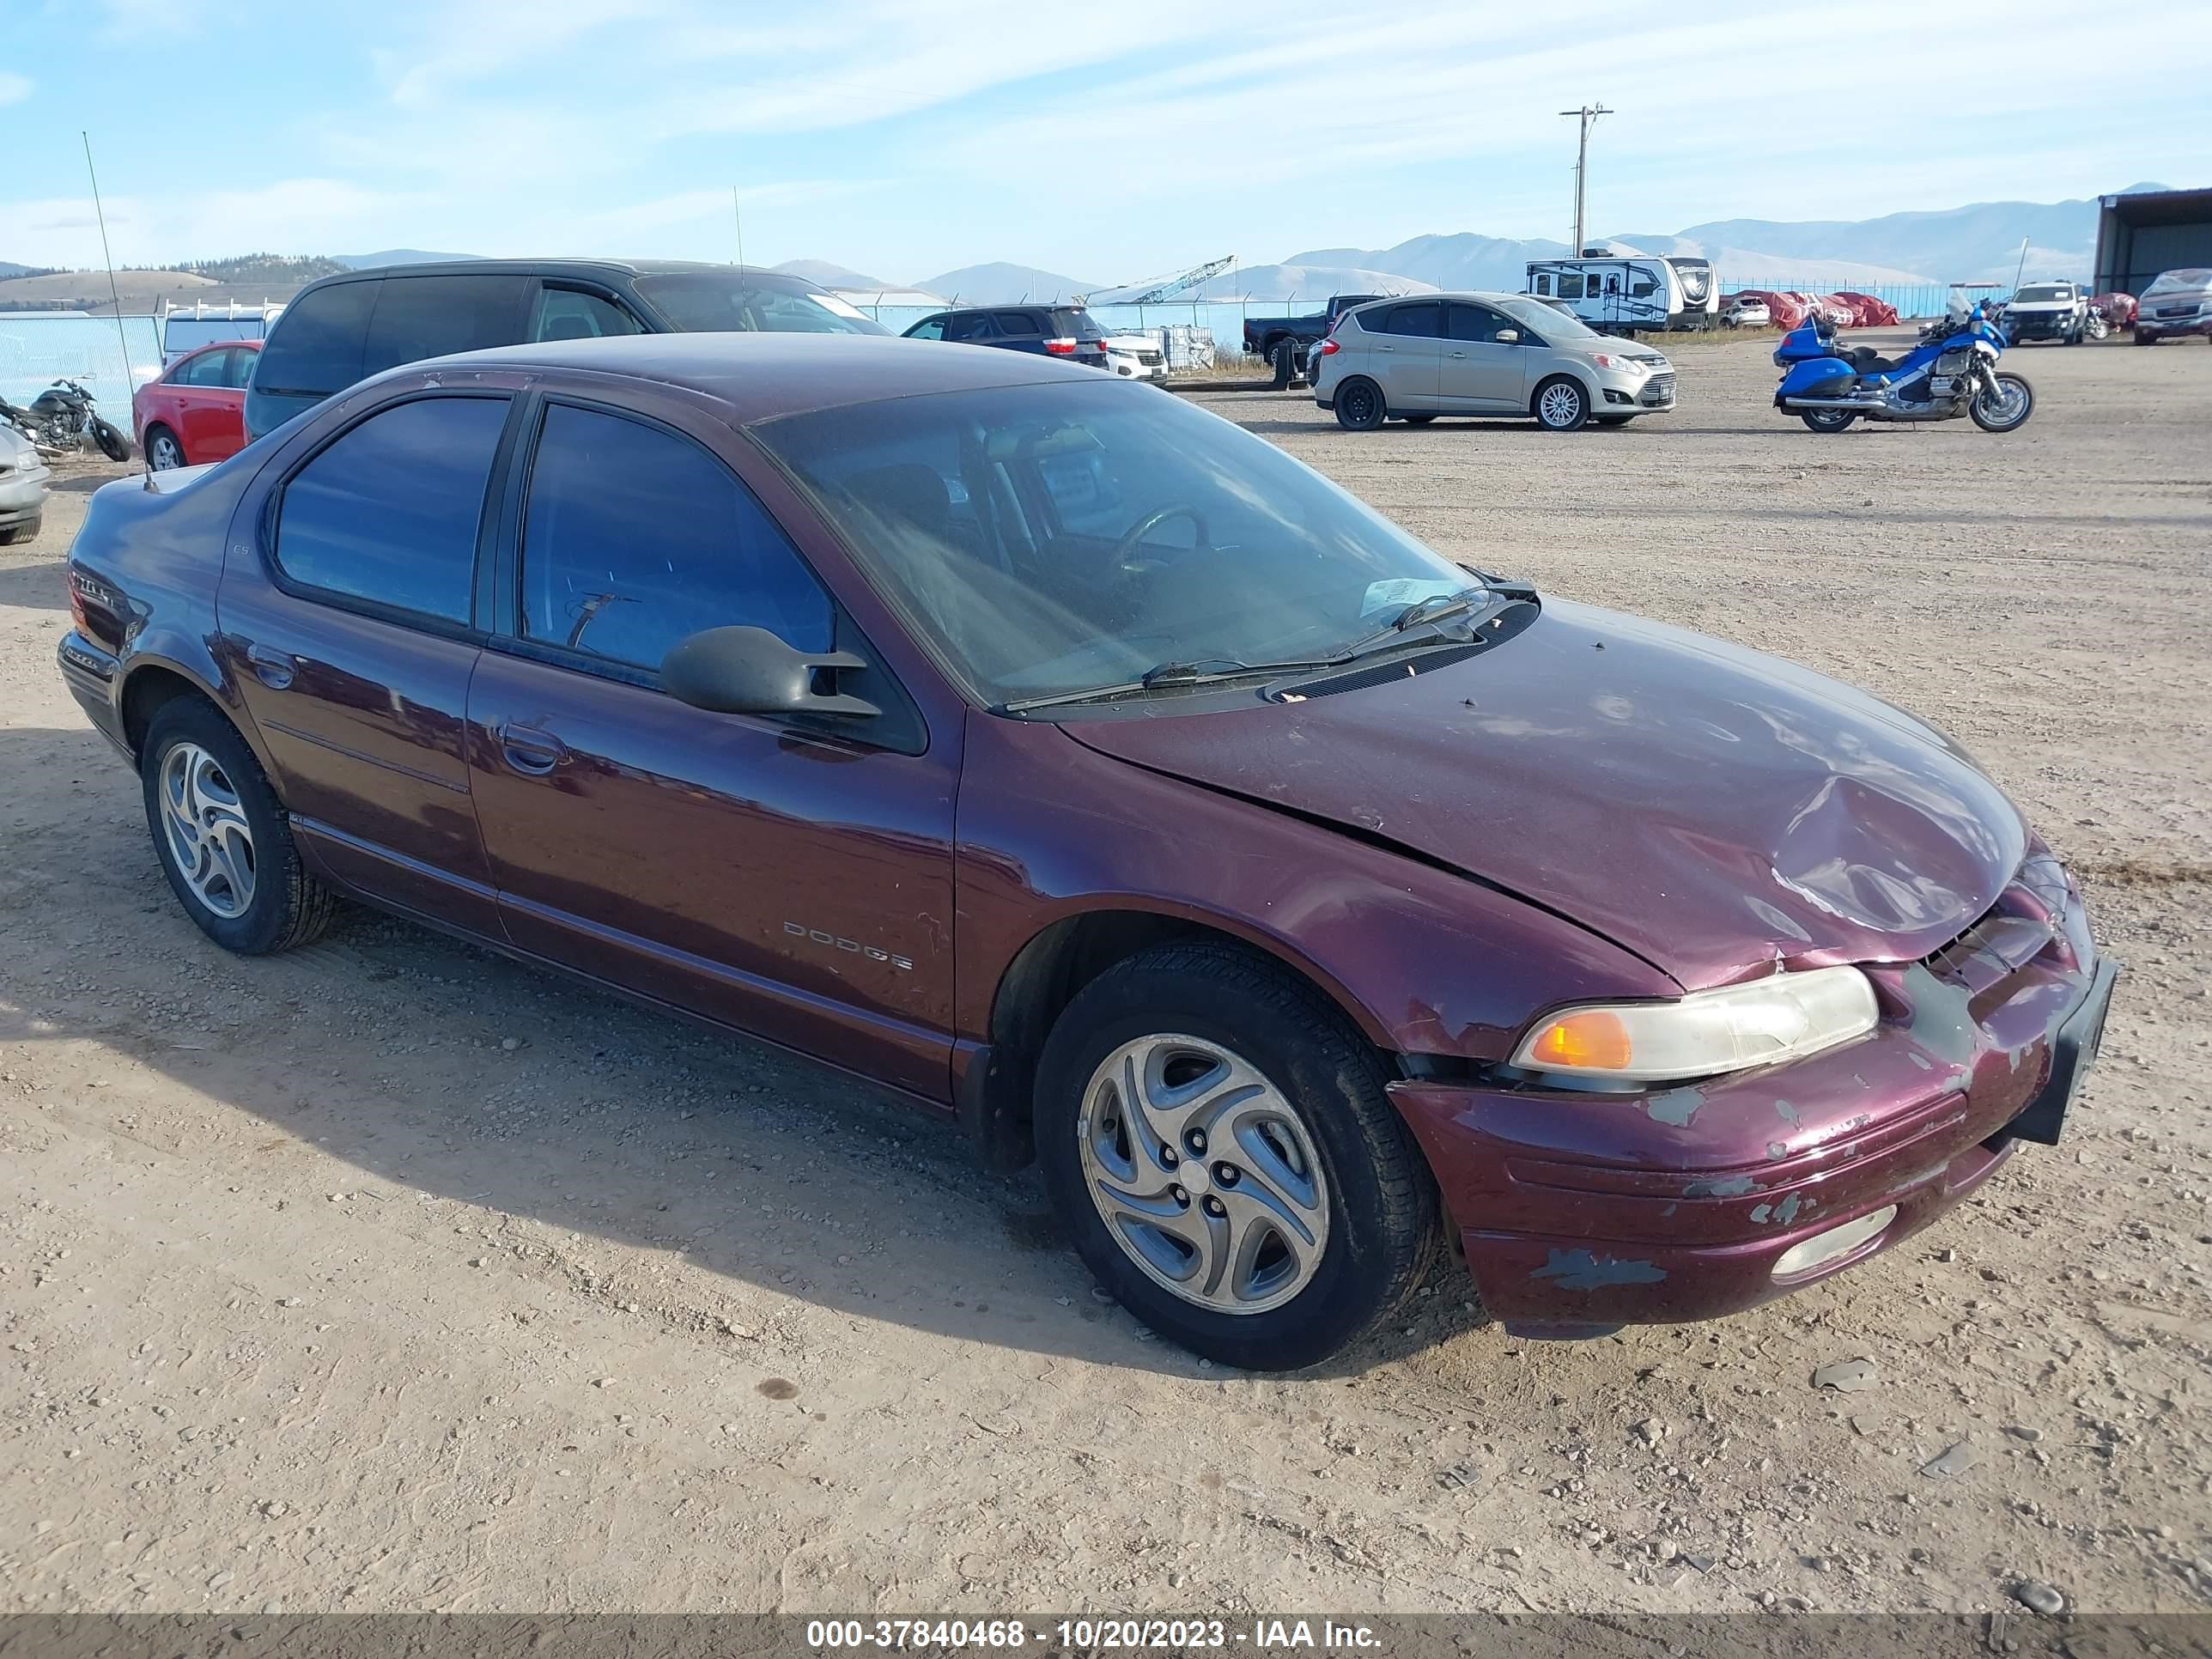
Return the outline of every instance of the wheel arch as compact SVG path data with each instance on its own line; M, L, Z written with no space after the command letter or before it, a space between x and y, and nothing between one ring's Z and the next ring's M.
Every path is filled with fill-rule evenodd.
M187 665L169 655L139 649L128 656L119 674L115 699L119 726L134 763L142 758L145 734L161 708L180 696L197 696L209 702L237 730L274 787L276 775L258 731L234 697L229 697Z
M1393 1073L1398 1070L1385 1024L1334 977L1284 942L1217 915L1163 907L1154 901L1121 902L1097 899L1040 926L1005 963L993 992L984 1049L970 1063L958 1093L957 1109L989 1168L1018 1169L1034 1158L1032 1121L1036 1060L1056 1020L1081 990L1117 963L1150 947L1170 942L1215 942L1239 949L1297 977L1335 1006Z

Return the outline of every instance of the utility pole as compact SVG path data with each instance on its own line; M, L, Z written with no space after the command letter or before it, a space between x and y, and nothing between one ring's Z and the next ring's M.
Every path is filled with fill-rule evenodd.
M1559 112L1560 115L1578 117L1580 125L1575 194L1573 257L1581 257L1585 245L1585 204L1588 141L1591 127L1598 118L1615 112L1600 104L1583 106L1580 109Z

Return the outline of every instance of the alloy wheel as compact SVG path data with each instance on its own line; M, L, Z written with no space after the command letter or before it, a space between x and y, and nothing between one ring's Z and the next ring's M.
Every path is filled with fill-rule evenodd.
M255 854L250 825L238 793L215 757L206 749L189 741L175 744L162 758L159 781L162 826L176 866L194 897L215 916L229 921L243 915L252 905L255 890Z
M1577 389L1561 381L1545 389L1539 398L1539 411L1544 424L1556 428L1572 426L1580 417L1583 396Z
M1236 1315L1264 1313L1296 1297L1319 1269L1329 1239L1330 1192L1310 1134L1298 1110L1257 1067L1218 1043L1185 1035L1156 1033L1123 1044L1101 1060L1085 1089L1077 1126L1082 1172L1091 1199L1114 1240L1145 1274L1195 1307Z
M148 445L148 458L150 466L155 470L171 470L183 467L185 463L180 447L174 437L165 432L156 433Z

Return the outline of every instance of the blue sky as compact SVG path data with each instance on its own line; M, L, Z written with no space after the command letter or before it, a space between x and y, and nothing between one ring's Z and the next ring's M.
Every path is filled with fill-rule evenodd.
M825 258L898 282L987 259L1018 260L1100 283L1131 280L1232 252L1249 264L1317 246L1381 246L1428 231L1566 236L1575 125L1554 112L1593 99L1617 106L1593 143L1591 233L1671 230L1716 217L1850 218L1984 199L2087 197L2144 179L2212 185L2212 125L2204 119L2212 11L2202 0L2132 0L2099 35L2079 4L2025 0L1974 9L1897 3L1538 6L1477 0L1120 0L1091 14L1036 1L388 0L372 5L251 0L0 0L0 259L83 266L100 262L77 130L90 128L118 264L258 251L356 252L396 246L472 252L732 257L731 185L743 193L748 259ZM1990 37L1984 48L1955 22L1971 15ZM1841 110L1815 92L1850 86Z

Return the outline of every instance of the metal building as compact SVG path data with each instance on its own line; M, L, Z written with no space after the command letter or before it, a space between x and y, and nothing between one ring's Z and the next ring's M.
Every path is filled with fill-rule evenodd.
M2095 268L2095 291L2139 294L2160 272L2179 268L2212 267L2212 188L2105 196L2101 198Z

